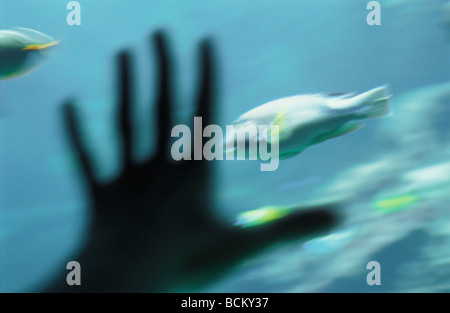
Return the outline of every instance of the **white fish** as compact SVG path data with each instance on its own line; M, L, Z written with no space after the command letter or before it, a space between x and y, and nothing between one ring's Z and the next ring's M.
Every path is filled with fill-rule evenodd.
M236 132L245 132L261 125L267 125L270 131L273 124L278 126L278 138L280 159L288 158L296 155L308 147L345 134L355 131L364 125L352 122L383 116L389 114L388 100L391 96L388 86L382 86L358 95L352 94L327 95L323 94L309 95L299 95L280 99L272 101L255 108L240 116L233 124L244 127L236 128L234 133L227 133L226 142L227 147L233 146L234 140L234 149L228 149L226 153L233 153L239 143L235 139ZM270 143L275 134L273 130L266 136L259 134L255 136L250 136L245 141L266 141ZM242 139L246 137L237 135Z
M37 31L25 28L13 28L15 29L0 30L0 80L21 76L31 72L39 66L44 59L44 51L59 43L51 37Z

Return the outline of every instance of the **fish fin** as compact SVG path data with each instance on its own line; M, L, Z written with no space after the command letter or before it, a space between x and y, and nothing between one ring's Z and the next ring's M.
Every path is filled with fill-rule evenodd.
M288 117L286 112L284 111L279 111L271 124L270 131L271 135L270 139L272 136L276 136L280 139L278 140L288 137L290 132L288 126L287 128L288 122ZM278 129L271 127L273 126L278 126Z
M339 128L327 133L319 135L313 142L313 144L318 144L325 141L329 139L335 138L355 131L363 127L365 125L363 124L346 124Z
M391 96L391 93L388 86L383 86L376 88L365 93L357 97L361 97L365 104L366 109L358 114L359 118L363 119L380 117L389 114L389 110L388 101Z
M379 99L371 103L369 110L365 111L360 117L365 119L381 117L389 114L388 98L382 98L384 99Z
M37 50L35 51L43 50L48 48L59 44L59 41L55 41L50 43L44 44L33 44L27 45L21 50Z

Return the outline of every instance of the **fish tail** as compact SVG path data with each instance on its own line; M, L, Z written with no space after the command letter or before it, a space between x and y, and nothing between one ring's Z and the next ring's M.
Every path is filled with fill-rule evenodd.
M357 96L356 96L361 104L361 110L358 115L361 119L375 118L387 115L389 114L389 108L388 101L392 94L388 85L384 85L371 90Z

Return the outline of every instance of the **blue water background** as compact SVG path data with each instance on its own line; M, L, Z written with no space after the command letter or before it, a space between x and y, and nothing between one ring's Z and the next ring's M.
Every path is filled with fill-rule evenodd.
M382 26L367 26L366 21L366 1L300 0L179 0L79 1L82 9L82 26L68 26L66 22L66 2L43 0L0 0L0 27L18 26L36 29L62 41L42 67L28 76L0 83L0 218L0 292L36 291L59 264L78 248L82 241L87 219L87 206L80 178L71 158L71 151L63 132L61 113L62 100L75 97L85 119L85 131L97 159L101 176L106 179L116 173L116 135L113 128L115 80L114 56L121 49L131 49L136 57L135 68L139 78L136 119L142 141L137 154L141 160L152 151L150 138L153 130L151 104L154 80L152 73L154 60L149 40L150 33L162 28L169 34L176 67L177 107L177 121L181 122L190 111L196 85L197 43L207 36L214 40L219 62L219 125L228 124L240 114L260 104L281 97L303 93L364 91L386 83L391 85L395 94L449 79L448 43L437 21L437 7L442 1L415 1L392 7L387 6L388 1L380 1L383 9ZM269 204L284 205L309 199L316 192L316 188L344 168L376 157L380 147L373 145L375 119L358 132L310 148L297 157L283 161L276 172L260 172L257 162L222 162L216 167L217 179L216 186L217 212L225 220L230 220L239 212Z

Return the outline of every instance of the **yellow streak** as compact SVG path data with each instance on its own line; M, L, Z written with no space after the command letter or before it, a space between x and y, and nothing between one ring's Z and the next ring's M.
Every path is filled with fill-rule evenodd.
M24 48L21 50L42 50L59 44L60 42L61 41L57 41L46 44L40 44L42 45L36 44L32 45L28 45Z

